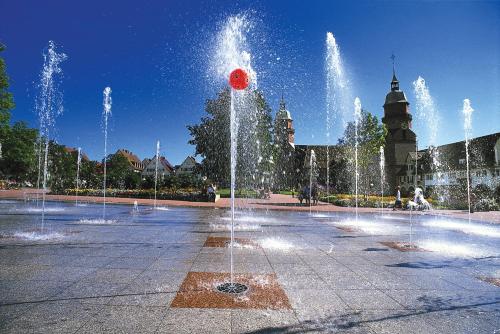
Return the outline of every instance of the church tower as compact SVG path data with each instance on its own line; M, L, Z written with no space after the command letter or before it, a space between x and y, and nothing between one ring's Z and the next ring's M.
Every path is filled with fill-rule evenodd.
M293 127L293 120L291 117L290 112L286 109L286 105L283 96L281 98L280 105L279 109L276 115L275 124L275 133L278 141L283 143L288 142L290 145L294 146L294 138L295 130Z
M391 91L386 95L385 102L383 106L384 110L384 116L381 121L386 125L388 131L385 142L386 178L391 191L400 184L399 179L400 175L406 175L406 158L409 152L415 152L416 148L416 134L411 130L412 124L412 116L409 109L409 104L403 91L400 91L399 82L396 76L393 63L393 77L391 83Z
M294 186L295 177L294 170L294 161L295 151L294 138L295 130L293 127L293 120L291 117L290 113L286 108L285 100L282 95L279 109L276 114L275 121L274 130L275 158L275 171L274 175L275 182L274 187L278 189L289 189Z

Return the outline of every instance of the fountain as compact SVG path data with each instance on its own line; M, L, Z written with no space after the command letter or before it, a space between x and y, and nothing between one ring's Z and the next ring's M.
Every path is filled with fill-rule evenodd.
M77 166L76 181L76 185L75 202L75 206L78 206L78 201L79 183L79 178L81 159L81 149L82 148L78 147L77 154Z
M463 108L462 112L464 116L464 128L465 138L466 160L466 172L467 188L468 210L468 218L469 224L471 221L471 209L470 186L470 180L469 157L469 148L472 129L472 112L475 110L471 106L470 99L463 99Z
M106 87L103 92L103 115L104 147L104 151L103 170L104 174L103 181L103 220L106 221L106 181L107 159L107 146L108 124L108 120L111 115L112 100L110 95L112 91L110 87Z
M436 182L437 194L440 201L443 201L445 197L443 183L444 183L443 176L442 165L437 147L437 140L440 121L440 117L425 80L420 75L413 83L415 98L416 96L416 115L417 125L422 133L421 138L427 136L427 146L428 146L432 164L432 171L437 177Z
M313 177L315 173L316 160L316 156L314 150L311 150L310 155L309 167L310 171L309 182L309 210L310 216L312 213L313 194L312 190L313 186Z
M355 106L354 114L355 122L354 120L355 128L355 208L356 222L358 222L358 181L359 177L358 164L358 130L359 122L361 118L361 111L362 111L360 98L358 97L355 98L354 106Z
M334 125L337 118L341 117L345 128L345 120L347 115L343 115L343 113L350 108L346 108L349 93L348 92L348 81L347 81L339 47L334 36L331 32L327 32L326 39L326 53L325 58L326 80L326 134L327 138L326 165L326 195L329 196L330 176L329 170L330 166L330 154L329 150L330 146L331 127Z
M38 169L37 182L36 189L37 187L36 200L36 205L38 208L39 202L40 182L41 174L42 154L42 142L43 140L41 135L42 131L42 122L43 122L41 117L39 117L39 127L38 148L38 152L37 150L38 158Z
M158 139L156 147L155 166L155 174L154 193L154 209L156 209L157 201L157 186L158 172L158 168L160 149L160 142Z
M40 75L40 95L38 96L37 107L40 123L40 138L44 138L44 156L43 165L42 196L41 230L43 234L45 215L45 200L47 188L48 164L48 155L50 139L50 132L55 122L55 117L62 113L62 94L58 88L58 80L57 75L61 75L62 71L59 64L67 58L64 53L57 53L55 45L53 41L49 41L47 52L44 55L44 62L42 71Z
M380 146L379 150L380 156L379 163L380 171L380 175L381 195L381 207L383 213L384 207L384 192L385 172L385 162L384 147Z
M237 157L238 135L240 119L244 116L249 117L248 115L256 112L254 97L252 93L257 87L256 74L251 65L251 53L248 51L249 47L246 35L252 28L252 24L246 15L236 15L228 18L217 35L212 66L216 74L217 80L227 83L229 77L230 89L230 180L231 234L230 251L230 282L221 284L217 286L217 290L228 293L240 293L248 290L245 285L235 282L234 273L234 256L233 252L234 240L235 210L235 199L236 177ZM252 86L247 88L249 82Z

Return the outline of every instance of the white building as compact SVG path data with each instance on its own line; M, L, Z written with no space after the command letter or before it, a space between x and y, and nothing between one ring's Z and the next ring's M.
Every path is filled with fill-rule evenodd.
M178 166L176 166L176 175L191 174L196 174L197 172L197 168L198 164L194 158L195 157L189 156L182 162L182 164Z
M431 162L432 161L429 150L423 150L416 153L411 151L407 156L406 162L407 168L398 174L398 179L403 193L414 191L415 184L425 190L430 187L443 186L457 186L467 182L466 177L467 173L465 141L462 141L437 147L437 151L439 155L439 160L442 165L440 169L440 174L432 167ZM481 184L488 186L492 191L500 186L500 133L496 133L489 135L475 138L470 140L469 151L470 187L473 188ZM417 166L417 173L415 173L415 166ZM414 161L417 156L417 162Z
M174 169L173 167L165 157L161 156L158 160L158 177L162 178L166 176L172 175L174 173ZM149 161L142 172L142 177L153 177L155 176L156 166L156 156L149 160Z

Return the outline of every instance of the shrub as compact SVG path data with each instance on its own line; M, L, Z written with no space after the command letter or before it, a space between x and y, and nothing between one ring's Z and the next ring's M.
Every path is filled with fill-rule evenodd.
M475 211L495 211L499 210L499 207L495 200L487 198L483 198L476 202L474 206Z
M195 202L208 201L208 197L206 193L193 188L184 188L182 189L160 189L157 193L157 199L172 200L194 201ZM114 197L137 198L150 199L154 199L154 189L136 189L132 190L114 189L107 189L106 192L107 196ZM102 196L102 189L79 189L77 193L81 196ZM69 195L75 195L77 189L66 189L62 194Z
M480 184L475 187L474 186L473 192L476 198L480 199L484 199L488 198L488 199L493 197L493 192L489 186L485 184Z
M494 194L495 200L496 198L497 203L500 203L500 184L495 190Z

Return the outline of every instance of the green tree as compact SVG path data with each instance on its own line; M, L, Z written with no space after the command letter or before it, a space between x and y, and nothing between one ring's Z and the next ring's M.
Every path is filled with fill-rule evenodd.
M385 145L385 137L387 133L387 129L383 123L379 122L378 118L365 110L362 110L360 119L358 125L358 135L357 139L358 145L358 171L359 175L358 184L359 189L367 195L371 190L371 185L374 181L379 179L378 162L380 147ZM354 122L349 122L346 127L343 137L338 141L343 153L343 156L349 163L348 173L354 178L355 177L354 168L355 162L354 162L356 139Z
M49 179L48 186L52 192L59 193L63 193L66 189L75 188L77 163L77 155L69 153L65 148L66 147L51 140L49 144L48 165Z
M98 189L102 188L103 182L102 184L103 170L101 165L96 161L82 159L80 169L80 187L83 188L94 189Z
M9 128L9 124L11 115L10 112L15 106L12 94L8 91L9 85L9 77L7 77L5 60L0 56L0 136L0 140L4 139L3 134L4 131ZM3 52L5 50L5 46L0 43L0 52Z
M260 181L265 173L269 173L272 153L272 122L271 111L262 93L255 91L246 95L239 113L238 149L237 166L238 173L237 180L239 186L248 187L255 187ZM199 124L187 126L191 136L190 144L195 145L197 155L201 155L203 159L201 166L202 174L206 175L209 179L223 185L228 185L230 178L230 117L231 95L229 90L225 89L213 100L207 100L205 110L208 116L204 116Z
M5 127L4 137L2 141L2 156L0 159L0 172L3 177L7 177L19 182L28 180L34 169L36 157L35 146L38 134L35 129L28 128L24 122L17 122L11 127Z
M195 154L202 156L203 160L201 165L203 174L212 180L218 183L227 184L229 178L230 168L230 91L226 89L219 93L217 98L213 100L207 100L205 106L205 111L208 115L201 118L200 124L194 125L190 125L187 127L192 138L189 142L189 144L195 145Z
M127 158L120 154L110 154L107 159L107 187L111 188L124 189L135 189L139 187L141 181L140 174L136 173L132 168Z

